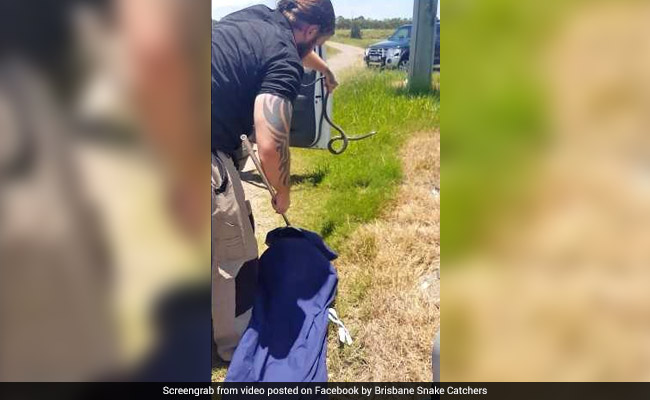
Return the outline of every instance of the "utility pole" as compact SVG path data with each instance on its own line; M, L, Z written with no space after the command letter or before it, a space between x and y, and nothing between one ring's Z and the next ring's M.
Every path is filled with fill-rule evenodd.
M410 47L409 90L416 91L431 90L432 84L432 77L436 37L436 23L438 4L438 0L414 0L413 30Z

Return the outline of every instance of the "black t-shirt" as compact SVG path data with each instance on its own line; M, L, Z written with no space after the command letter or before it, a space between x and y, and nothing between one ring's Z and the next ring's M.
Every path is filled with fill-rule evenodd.
M212 151L219 150L231 155L241 146L240 135L253 132L254 101L257 95L267 93L283 97L293 102L297 96L304 71L294 40L292 29L289 22L281 12L260 5L248 8L229 15L212 25L211 93L212 97L211 107L212 125L211 129Z

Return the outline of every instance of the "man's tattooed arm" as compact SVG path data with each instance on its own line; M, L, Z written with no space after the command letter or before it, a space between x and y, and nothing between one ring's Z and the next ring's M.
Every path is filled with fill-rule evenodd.
M289 134L293 108L291 102L281 97L263 93L256 98L255 107L255 126L258 149L263 168L270 182L279 193L288 192L290 183L290 163Z

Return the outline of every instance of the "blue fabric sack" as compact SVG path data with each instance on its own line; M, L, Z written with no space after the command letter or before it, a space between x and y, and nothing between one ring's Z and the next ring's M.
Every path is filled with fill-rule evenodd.
M226 382L326 382L328 378L326 364L328 320L328 309L334 301L338 280L336 272L331 262L338 256L328 247L320 236L312 232L290 228L280 228L269 233L266 242L269 247L260 259L259 282L251 321L235 352L226 377Z

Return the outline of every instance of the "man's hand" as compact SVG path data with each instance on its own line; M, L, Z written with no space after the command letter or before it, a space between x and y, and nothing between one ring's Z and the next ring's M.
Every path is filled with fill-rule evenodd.
M303 65L308 68L321 72L325 78L325 83L328 91L332 92L336 89L339 84L334 74L328 66L326 62L322 59L320 57L316 52L313 51L303 58Z
M290 190L285 190L287 191L278 192L275 197L274 201L272 203L274 210L279 214L285 214L288 210L290 206Z
M323 74L325 78L325 84L327 88L328 92L332 92L337 88L339 84L336 78L334 73L328 68Z

